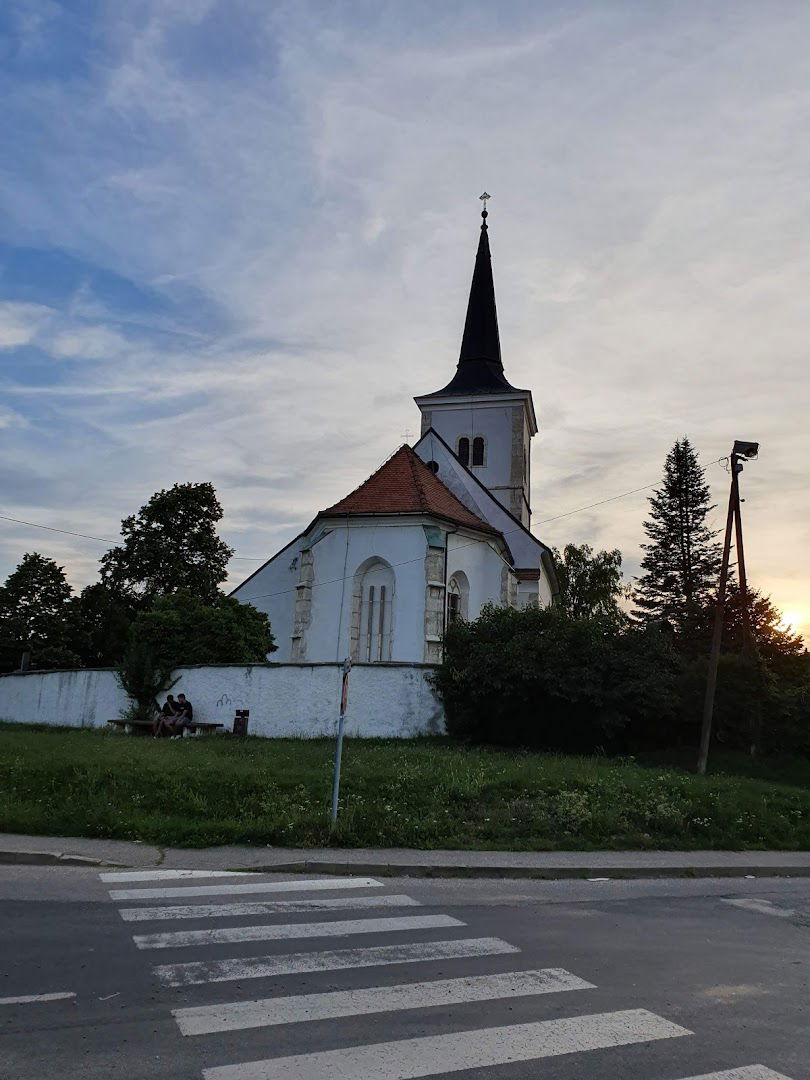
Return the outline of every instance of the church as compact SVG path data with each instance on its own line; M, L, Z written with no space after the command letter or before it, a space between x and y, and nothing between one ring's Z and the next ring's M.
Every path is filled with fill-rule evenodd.
M348 656L357 664L431 664L441 662L444 628L455 619L475 619L486 603L516 607L551 604L558 590L551 551L531 533L530 444L538 429L531 391L509 384L502 363L485 204L458 364L452 379L441 389L414 398L421 413L421 436L414 446L404 445L355 490L320 512L300 534L234 590L231 595L268 613L278 648L272 661L307 664L343 661Z

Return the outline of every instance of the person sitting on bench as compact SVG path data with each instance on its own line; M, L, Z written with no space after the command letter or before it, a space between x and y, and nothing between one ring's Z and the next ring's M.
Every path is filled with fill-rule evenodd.
M173 722L179 713L178 707L172 694L168 694L166 701L161 709L153 730L154 737L158 737L161 733L164 727L171 733L173 726Z
M173 734L172 738L182 738L185 729L193 724L193 707L191 702L182 693L178 695L177 706L177 717L172 728Z

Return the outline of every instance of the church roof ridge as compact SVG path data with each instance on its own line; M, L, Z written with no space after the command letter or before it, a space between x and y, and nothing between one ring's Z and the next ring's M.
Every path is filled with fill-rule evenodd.
M498 530L468 509L418 456L408 444L403 444L366 480L341 500L321 512L318 516L337 517L348 515L423 514L439 517L459 525L500 536Z

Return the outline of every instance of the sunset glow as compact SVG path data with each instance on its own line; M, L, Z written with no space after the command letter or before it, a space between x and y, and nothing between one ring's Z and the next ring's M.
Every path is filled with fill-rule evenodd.
M787 610L783 613L779 623L780 628L784 630L789 630L793 633L805 636L810 625L810 615L806 611L795 608Z

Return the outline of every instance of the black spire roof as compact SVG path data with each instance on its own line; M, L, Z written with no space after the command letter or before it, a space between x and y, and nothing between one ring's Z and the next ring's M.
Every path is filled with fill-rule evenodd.
M429 397L510 392L516 390L505 378L502 364L487 223L487 209L482 212L482 222L472 281L460 354L456 372L449 384Z

